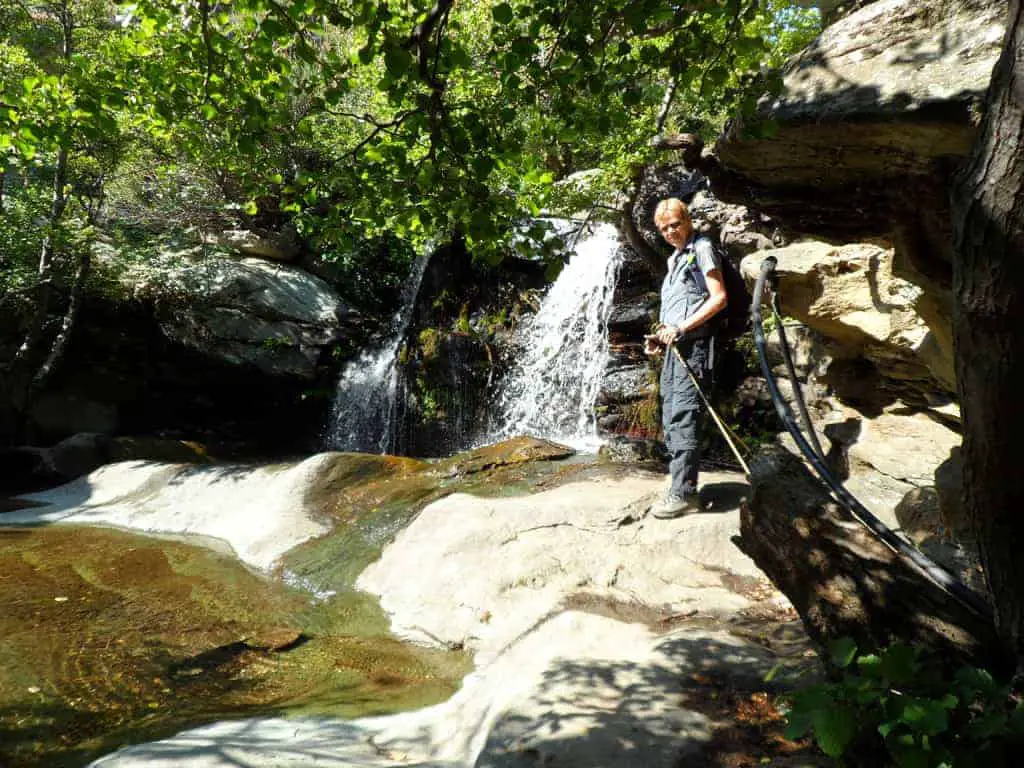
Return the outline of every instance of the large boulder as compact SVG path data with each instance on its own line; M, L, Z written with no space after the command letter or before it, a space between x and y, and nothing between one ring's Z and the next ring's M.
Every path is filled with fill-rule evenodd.
M233 250L245 256L285 262L292 262L300 255L302 248L298 235L293 229L287 229L281 232L245 229L230 229L202 235L204 243Z
M253 258L240 259L212 258L203 261L169 262L160 263L145 274L130 274L127 278L135 294L153 299L161 329L169 338L203 354L229 363L252 366L268 374L313 378L322 350L340 338L348 309L324 281L297 268Z
M893 275L893 250L870 244L831 245L815 241L807 241L749 256L741 264L746 280L753 282L767 253L776 258L780 300L783 313L800 321L828 338L834 358L869 362L891 390L901 393L916 391L922 400L956 391L949 325L926 321L918 307L925 297L923 289Z

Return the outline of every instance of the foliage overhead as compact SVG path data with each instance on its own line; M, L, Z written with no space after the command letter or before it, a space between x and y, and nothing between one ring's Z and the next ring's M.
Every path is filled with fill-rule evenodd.
M0 0L0 26L6 34L0 74L0 150L9 166L43 169L60 146L72 148L93 176L111 177L125 140L145 148L155 163L192 163L210 170L237 216L270 223L293 220L306 237L328 250L387 232L418 245L462 232L474 253L495 258L518 220L551 208L555 180L580 169L601 167L607 188L620 187L648 157L650 137L659 129L711 132L724 115L747 106L765 87L765 72L816 32L817 13L794 9L788 0L484 0L472 3L443 0L149 0L120 6L101 0L63 0L37 5L28 0ZM58 29L70 22L74 31L70 50L60 50Z

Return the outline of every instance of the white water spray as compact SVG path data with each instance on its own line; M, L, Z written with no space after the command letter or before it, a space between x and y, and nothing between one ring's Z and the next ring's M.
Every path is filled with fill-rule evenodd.
M397 358L401 342L408 328L422 280L433 249L431 247L418 257L403 291L401 306L392 318L384 342L378 347L367 348L354 360L348 363L340 376L336 389L327 439L328 446L334 450L385 453L393 450L398 380Z
M507 378L499 399L492 439L528 434L560 442L582 450L594 450L599 443L596 429L595 404L608 359L607 328L620 260L617 229L604 223L579 241L570 260L548 292L521 342L521 355Z

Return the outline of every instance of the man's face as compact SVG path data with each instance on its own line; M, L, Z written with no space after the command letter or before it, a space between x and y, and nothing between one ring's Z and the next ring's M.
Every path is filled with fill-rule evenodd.
M678 211L670 211L657 221L657 227L662 236L669 244L678 249L685 245L689 238L692 230L692 225L688 216Z

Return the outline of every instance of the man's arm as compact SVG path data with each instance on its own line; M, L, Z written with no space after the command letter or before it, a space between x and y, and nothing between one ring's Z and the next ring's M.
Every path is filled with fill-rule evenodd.
M682 335L702 326L727 305L727 295L721 270L717 267L704 274L709 297L698 307L697 311L685 319L679 328Z

